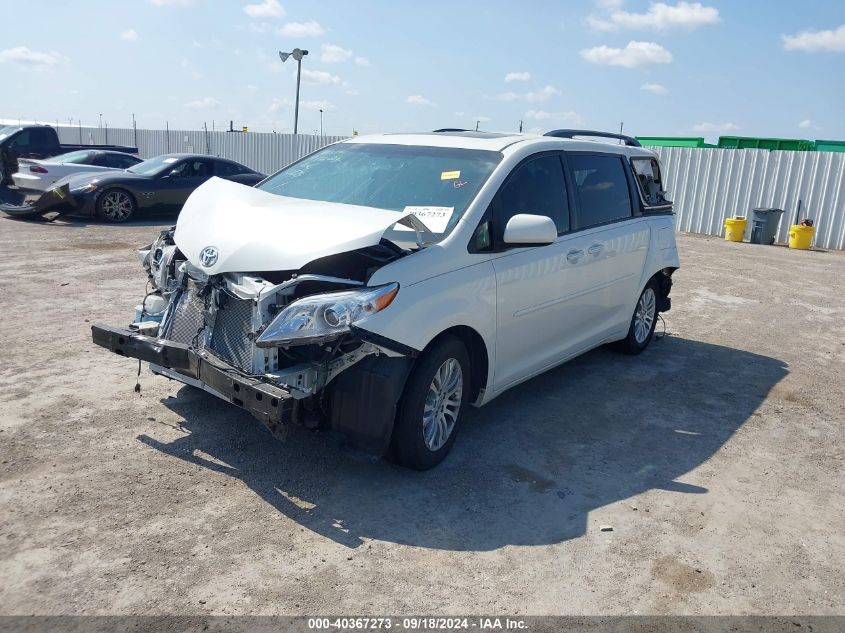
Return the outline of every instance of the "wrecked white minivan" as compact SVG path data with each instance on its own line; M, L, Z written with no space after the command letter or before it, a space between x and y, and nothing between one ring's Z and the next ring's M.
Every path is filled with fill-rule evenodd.
M658 314L670 308L671 273L679 266L672 215L656 157L626 136L620 145L573 139L594 132L556 131L544 136L510 135L446 130L428 134L358 137L318 150L252 188L214 178L194 191L175 225L140 253L152 287L133 323L125 328L94 325L93 342L118 354L149 362L152 372L196 386L249 411L278 436L293 422L340 432L353 445L418 470L436 466L451 449L466 405L483 405L512 386L599 345L615 341L630 354L644 350L652 338Z

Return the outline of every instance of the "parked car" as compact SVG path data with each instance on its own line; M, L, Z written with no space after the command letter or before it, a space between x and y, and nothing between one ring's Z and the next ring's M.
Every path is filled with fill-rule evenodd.
M43 192L50 188L59 180L68 176L83 173L101 172L111 170L125 170L143 161L139 157L129 154L108 150L77 150L45 160L29 159L18 159L18 172L12 175L12 180L19 189L29 192Z
M154 289L129 327L93 326L93 342L121 355L148 361L153 372L206 390L249 411L277 435L296 421L344 433L355 447L389 456L404 466L422 470L438 464L452 448L466 405L482 406L515 385L602 344L614 342L627 353L640 354L652 339L659 312L670 310L671 274L679 267L671 204L665 197L657 156L626 136L622 145L575 139L572 130L536 136L447 131L439 133L358 137L328 146L278 172L253 189L213 178L191 195L176 225L139 252Z
M11 175L18 171L17 160L23 158L44 159L77 150L103 149L132 154L138 154L138 148L134 147L111 145L101 145L63 144L59 143L58 134L54 128L44 125L13 125L0 128L0 184L8 184L11 180Z
M86 173L67 177L55 183L53 188L43 194L33 204L19 205L0 204L0 210L10 215L22 217L71 213L96 217L108 222L125 222L143 213L153 211L178 211L193 191L214 176L237 183L252 186L265 178L262 174L231 160L204 155L184 154L165 154L139 163L123 171L109 171L102 173Z

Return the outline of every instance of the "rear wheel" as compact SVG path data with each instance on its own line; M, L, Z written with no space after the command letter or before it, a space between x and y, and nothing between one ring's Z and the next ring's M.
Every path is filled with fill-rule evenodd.
M97 217L105 221L115 223L127 222L134 214L136 210L136 203L133 197L126 190L114 188L105 190L99 197L96 204Z
M638 354L644 350L652 340L657 320L657 299L659 290L657 282L652 278L643 290L639 298L631 320L627 337L620 342L621 349L627 353L634 355Z
M463 344L455 337L447 337L440 340L419 359L406 384L396 421L391 442L394 461L403 466L418 470L424 470L434 467L444 459L451 449L457 433L462 405L468 394L470 371L469 356Z

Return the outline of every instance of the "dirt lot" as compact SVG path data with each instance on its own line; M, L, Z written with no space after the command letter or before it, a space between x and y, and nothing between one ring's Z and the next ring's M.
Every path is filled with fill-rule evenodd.
M674 309L666 315L668 336L635 359L600 349L515 389L483 409L470 411L453 454L441 467L426 473L408 472L351 451L325 435L294 429L285 445L274 440L247 414L200 391L142 372L140 396L133 391L137 364L91 345L89 322L127 324L146 282L133 249L157 235L158 224L118 227L72 223L34 224L0 218L0 329L3 344L0 384L0 612L7 614L242 613L261 614L381 614L388 613L651 614L842 613L845 608L845 448L845 256L839 253L799 252L681 235L682 270L675 276Z

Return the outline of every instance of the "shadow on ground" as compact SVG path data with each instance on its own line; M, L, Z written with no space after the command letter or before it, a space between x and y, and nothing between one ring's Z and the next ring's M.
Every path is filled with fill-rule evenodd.
M237 478L274 508L309 529L352 548L368 538L429 548L486 551L506 545L536 545L560 542L584 534L590 510L655 488L682 494L706 494L709 490L677 480L709 459L754 412L769 392L788 372L783 361L726 347L667 336L637 358L599 349L513 389L481 409L469 409L453 453L440 467L425 473L410 472L354 453L324 435L294 428L285 444L277 442L249 415L198 390L186 387L163 403L184 418L185 436L167 444L142 435L141 442L170 455Z

